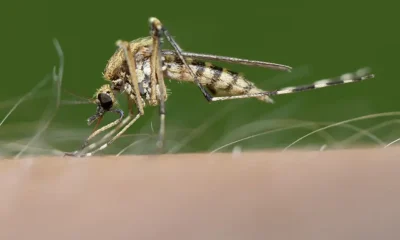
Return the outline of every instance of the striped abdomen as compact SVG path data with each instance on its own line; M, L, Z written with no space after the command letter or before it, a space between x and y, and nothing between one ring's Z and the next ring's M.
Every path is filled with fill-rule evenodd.
M255 84L249 81L242 75L224 68L219 67L207 62L185 58L189 66L196 75L201 84L207 87L214 96L230 96L261 93L266 91L256 88ZM165 56L164 64L166 68L164 74L166 78L175 80L193 82L194 79L187 68L178 57L171 55L167 55ZM256 97L260 100L268 102L273 102L271 98L267 96Z

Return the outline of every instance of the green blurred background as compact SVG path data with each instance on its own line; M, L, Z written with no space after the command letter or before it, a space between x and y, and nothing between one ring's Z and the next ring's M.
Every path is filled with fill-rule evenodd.
M310 83L320 79L337 76L367 66L376 74L376 78L365 82L276 97L273 105L252 99L207 103L194 85L166 81L172 93L167 103L167 149L171 152L190 152L211 151L227 143L256 134L264 134L221 149L230 152L235 145L245 150L268 148L282 148L314 129L333 123L360 116L397 110L400 83L397 72L399 35L397 27L400 21L394 1L299 1L295 0L279 1L125 1L18 1L3 3L1 16L2 32L1 56L2 76L0 115L5 116L19 98L28 92L60 63L52 41L57 38L64 52L65 61L62 88L89 98L98 87L105 83L101 74L109 58L115 50L115 40L120 39L131 40L149 34L148 17L155 16L161 20L184 50L275 62L289 65L295 68L291 74L259 68L228 64L221 65L243 73L259 87L267 90ZM34 96L20 105L0 127L0 134L3 154L14 153L29 141L40 150L54 148L64 151L74 151L93 128L86 125L86 119L95 112L95 106L86 104L74 105L63 103L57 110L56 115L45 132L32 141L32 138L48 117L45 110L56 110L51 81ZM292 147L319 148L325 144L329 147L349 147L361 144L385 145L400 136L395 116L355 122L353 126L331 128L321 135L315 133ZM150 107L145 110L145 115L128 131L128 135L119 140L105 152L114 154L135 141L142 140L124 153L144 154L154 149L155 138L147 137L158 131L158 109ZM357 128L368 129L375 126L377 129L355 141L340 142L357 133ZM62 100L82 100L62 91ZM292 129L270 133L267 131L283 127ZM296 127L300 122L311 124L304 127ZM110 114L103 123L115 117ZM125 99L121 97L121 104L125 107ZM32 147L28 152L36 152ZM378 125L387 123L383 128Z

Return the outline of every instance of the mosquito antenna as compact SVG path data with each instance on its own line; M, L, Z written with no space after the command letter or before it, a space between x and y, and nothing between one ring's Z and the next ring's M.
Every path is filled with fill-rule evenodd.
M73 96L81 99L85 101L85 102L94 103L95 103L95 99L94 101L93 99L82 96L75 93L66 89L63 89L63 91Z

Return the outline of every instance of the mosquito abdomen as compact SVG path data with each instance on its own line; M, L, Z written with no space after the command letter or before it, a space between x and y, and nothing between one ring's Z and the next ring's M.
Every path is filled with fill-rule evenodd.
M185 58L189 66L196 75L201 84L207 87L214 96L232 96L239 95L260 93L265 91L256 87L254 83L249 81L241 74L222 67L216 66L208 62L198 60L194 60L189 58ZM173 55L165 55L164 64L166 68L164 72L166 78L180 81L193 82L194 80L188 69L185 66L179 58ZM263 96L258 98L259 100L269 102L274 102L269 96Z

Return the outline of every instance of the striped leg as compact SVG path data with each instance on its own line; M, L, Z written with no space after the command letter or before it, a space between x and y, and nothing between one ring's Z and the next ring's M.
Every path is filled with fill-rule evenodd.
M195 83L202 92L207 101L211 102L227 100L236 99L252 98L257 97L268 95L269 96L286 94L304 91L319 88L348 83L361 81L367 79L374 78L374 74L368 74L366 69L361 69L355 73L351 74L346 74L342 75L339 79L335 79L322 80L310 85L287 88L279 90L267 92L252 94L248 94L233 96L215 97L211 96L201 84L196 75L187 63L184 57L185 54L167 30L161 23L157 18L151 17L149 20L151 24L155 26L156 29L166 37L175 50L177 55L193 77ZM243 60L236 60L236 62L243 62ZM202 56L205 57L212 58L212 56ZM252 66L254 64L248 63ZM225 56L225 60L228 60Z
M280 95L301 92L311 90L338 85L349 83L359 82L365 80L370 79L375 77L374 74L370 74L368 69L364 68L360 69L354 73L350 73L341 75L340 77L320 80L309 85L297 86L293 87L289 87L273 91L268 91L260 93L232 96L217 97L213 97L211 101L221 101L235 99L241 99L257 97L268 95L269 96Z
M203 94L207 101L212 101L212 97L213 98L201 84L196 75L191 68L190 68L182 54L183 52L181 48L180 47L167 30L157 18L153 17L152 16L149 20L150 23L157 32L164 35L173 47L175 50L178 56L193 77L194 79L195 84L196 84Z

